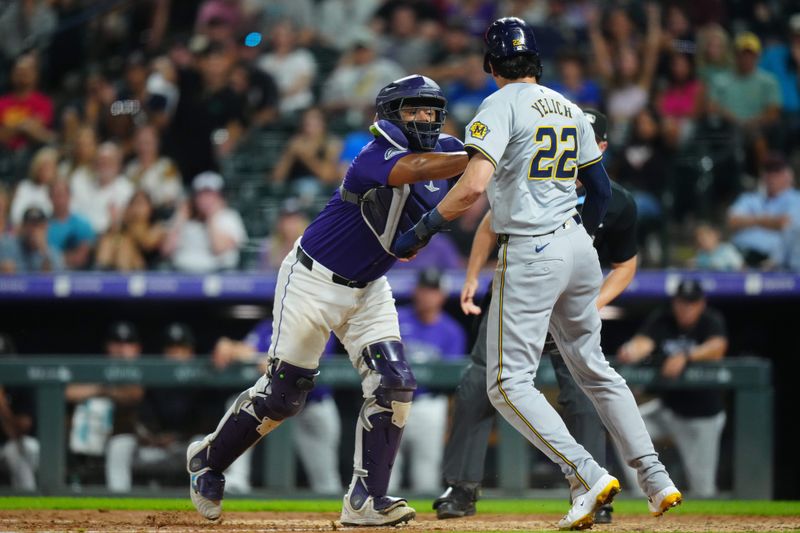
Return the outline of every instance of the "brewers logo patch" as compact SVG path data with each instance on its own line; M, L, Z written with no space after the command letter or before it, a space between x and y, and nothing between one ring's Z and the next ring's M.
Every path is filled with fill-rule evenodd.
M471 124L470 129L469 129L471 137L481 140L483 140L490 131L486 125L479 121L475 121L475 122Z

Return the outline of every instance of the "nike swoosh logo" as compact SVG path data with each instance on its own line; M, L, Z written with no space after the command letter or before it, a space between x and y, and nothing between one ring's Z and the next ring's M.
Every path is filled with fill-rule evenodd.
M428 191L432 193L440 190L440 188L434 185L432 179L429 183L424 185L424 188L428 190Z
M535 252L538 253L539 253L547 247L550 243L549 242L546 244L541 246L535 246Z

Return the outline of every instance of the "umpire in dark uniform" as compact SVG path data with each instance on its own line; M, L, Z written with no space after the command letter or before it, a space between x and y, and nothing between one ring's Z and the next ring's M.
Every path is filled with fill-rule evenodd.
M475 505L483 476L486 451L495 413L486 393L486 323L485 312L471 355L471 362L457 387L453 426L444 454L444 473L447 489L433 504L439 519L462 517L476 514ZM621 186L612 181L612 196L607 213L596 234L594 242L602 267L610 269L601 287L597 302L598 308L602 308L622 292L634 278L637 263L636 230L637 211L632 195ZM591 455L602 462L606 455L606 436L604 427L592 403L577 385L549 335L544 350L550 355L560 389L558 400L564 411L564 418L569 430ZM474 239L461 298L462 308L466 314L480 314L488 308L491 290L479 309L473 302L478 275L492 250L492 244L496 238L491 229L491 212L489 212L479 226ZM591 108L583 111L593 126L599 147L603 152L607 147L607 117ZM611 523L611 507L607 506L597 511L595 523ZM581 186L578 191L580 205L585 194Z

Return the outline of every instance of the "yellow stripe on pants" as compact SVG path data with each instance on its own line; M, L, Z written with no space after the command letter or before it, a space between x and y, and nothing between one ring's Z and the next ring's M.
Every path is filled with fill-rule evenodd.
M557 450L547 441L542 436L512 403L503 388L502 383L502 374L503 366L502 362L503 352L502 346L503 336L503 301L505 282L505 276L507 268L507 254L508 244L506 241L503 251L503 265L501 275L499 296L498 345L499 369L498 367L497 384L500 392L506 403L513 411L525 424L538 439L543 443L566 464L574 470L576 478L588 491L590 488L589 484L581 477L576 466Z

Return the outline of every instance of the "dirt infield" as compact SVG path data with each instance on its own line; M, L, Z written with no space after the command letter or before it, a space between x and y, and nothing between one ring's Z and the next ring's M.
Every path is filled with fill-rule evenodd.
M289 531L356 531L363 533L378 531L386 533L387 529L345 528L338 523L338 513L227 513L218 524L205 521L193 512L174 511L170 512L135 511L63 511L49 510L45 511L0 511L0 531L113 531L220 531L227 532L262 531L266 532ZM783 531L800 530L800 517L714 516L672 514L658 519L642 516L616 516L614 524L606 526L596 525L592 531L710 532ZM552 530L559 516L547 515L496 515L485 514L461 520L437 521L432 514L424 513L411 523L394 529L408 531L527 531Z

